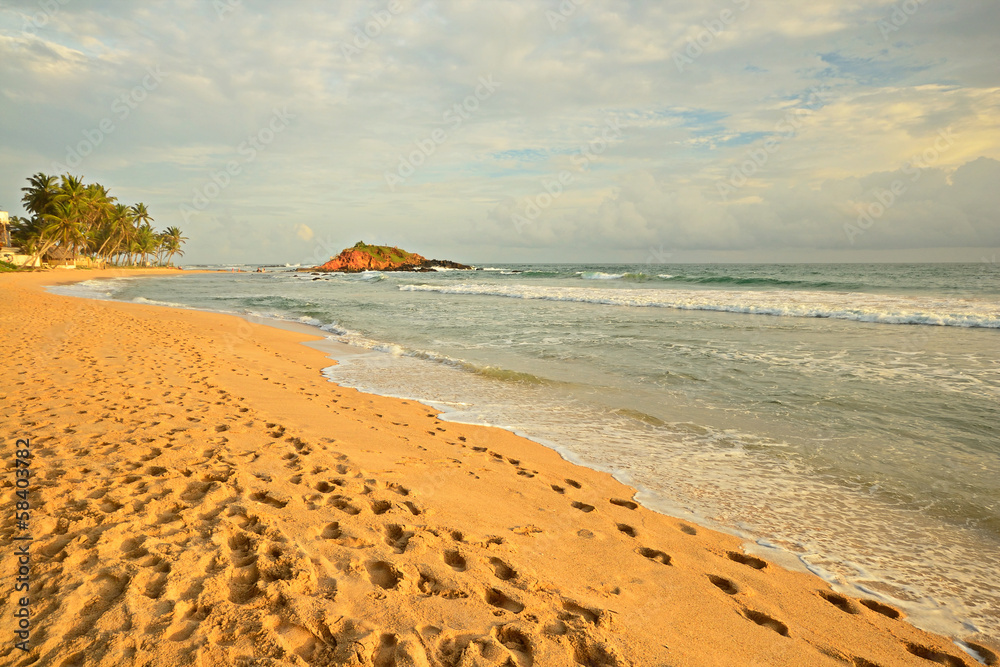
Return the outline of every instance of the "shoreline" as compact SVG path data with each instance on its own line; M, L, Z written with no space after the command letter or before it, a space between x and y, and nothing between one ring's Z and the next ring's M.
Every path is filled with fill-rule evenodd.
M322 657L349 660L347 647L359 644L357 664L443 664L441 655L456 655L470 664L927 664L926 656L977 665L944 637L931 636L881 610L830 592L824 581L750 558L740 548L741 540L630 504L636 490L508 431L441 420L414 402L365 394L332 383L319 372L331 364L302 343L307 335L270 326L242 335L230 315L102 300L57 311L69 298L43 293L51 273L0 277L0 289L10 289L14 300L4 318L20 315L54 338L39 338L46 354L43 373L21 362L18 370L41 385L82 365L98 376L111 368L118 334L133 356L117 374L125 377L125 389L98 383L123 409L140 396L153 404L130 418L156 437L126 446L107 436L110 417L90 425L112 471L95 475L85 429L64 425L87 399L77 395L68 405L57 405L71 390L61 385L49 387L55 398L13 403L36 425L49 457L78 472L80 491L63 483L63 476L43 477L54 536L41 541L39 573L67 592L37 623L62 620L72 641L60 642L53 629L42 645L43 665L101 643L152 664L175 664L186 656L232 665L240 656L268 656L279 664L311 664ZM127 604L140 618L171 602L163 646L130 645L115 620ZM159 492L131 515L113 475ZM170 529L213 558L204 564L172 546ZM182 273L93 271L69 281ZM6 336L11 360L43 352ZM40 571L60 557L91 569ZM95 326L78 326L68 334L65 316L95 317ZM160 347L166 360L143 359L141 349ZM81 629L61 607L82 613L89 626ZM136 533L155 506L159 511L145 533ZM217 392L222 399L165 396ZM9 401L34 390L9 387ZM121 531L150 536L134 545ZM215 565L200 583L197 565ZM237 335L231 345L211 333ZM106 534L118 549L101 550ZM197 420L176 413L175 401Z
M441 421L500 429L556 452L567 463L608 475L635 492L631 499L647 509L667 517L686 521L708 529L735 537L743 541L742 547L745 552L766 559L792 571L819 576L799 556L778 546L765 547L755 542L751 534L735 526L725 525L690 511L632 480L628 472L589 462L565 446L507 426L478 422L458 421L448 418L449 413L462 413L445 403L411 396L379 392L366 387L357 387L341 384L327 376L326 371L337 367L354 356L374 354L373 350L329 339L329 333L320 326L289 319L220 311L160 303L149 303L154 307L175 308L236 317L243 320L250 326L266 326L321 339L300 343L325 354L332 364L321 370L328 381L340 387L347 387L361 393L402 401L415 401L439 412L437 416ZM69 295L73 298L88 298L111 301L116 300L85 296ZM929 632L951 637L948 633L922 627ZM195 270L187 273L209 273L226 271ZM60 282L60 286L75 284L80 281ZM644 503L639 497L646 494L648 500ZM850 594L842 590L837 593Z

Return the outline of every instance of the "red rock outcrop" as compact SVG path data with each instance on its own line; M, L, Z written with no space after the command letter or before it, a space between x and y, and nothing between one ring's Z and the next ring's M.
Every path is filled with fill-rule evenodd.
M395 247L368 245L360 242L353 247L346 249L321 266L301 270L349 273L367 271L428 271L438 267L461 269L470 269L471 267L444 260L429 260L418 254L405 251Z
M318 268L320 271L356 272L372 270L398 270L405 267L419 268L427 259L417 254L410 254L401 260L390 257L384 258L379 258L365 251L352 249L347 249Z

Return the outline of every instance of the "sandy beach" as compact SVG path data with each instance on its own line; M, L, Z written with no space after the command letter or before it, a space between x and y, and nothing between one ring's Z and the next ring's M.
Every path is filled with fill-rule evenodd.
M43 285L121 275L114 271L0 274L4 474L0 481L5 508L15 506L15 440L31 440L30 523L18 528L12 510L4 512L0 664L68 667L127 665L363 665L367 667L795 665L978 665L952 641L914 628L891 606L836 594L821 580L745 554L739 539L646 510L632 501L633 491L608 475L571 464L550 449L499 429L443 422L428 406L340 388L320 375L332 362L321 352L301 344L319 337L245 322L232 316L127 303L91 301L47 294ZM30 591L15 593L15 537L30 535ZM22 596L30 597L30 652L15 647L16 612ZM999 664L993 648L980 647L987 664Z

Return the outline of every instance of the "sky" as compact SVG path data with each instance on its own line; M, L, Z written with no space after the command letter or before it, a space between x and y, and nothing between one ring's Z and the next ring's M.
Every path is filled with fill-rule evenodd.
M21 189L33 173L71 174L104 184L124 203L146 202L158 228L177 225L188 238L183 263L318 263L359 240L398 246L431 257L465 262L906 261L998 261L1000 240L1000 4L993 0L820 1L428 0L254 1L6 0L0 4L0 209L21 215Z

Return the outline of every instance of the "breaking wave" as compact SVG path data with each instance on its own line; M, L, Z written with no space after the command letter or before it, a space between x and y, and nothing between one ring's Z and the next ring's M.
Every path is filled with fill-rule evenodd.
M653 307L791 317L828 318L876 323L964 327L969 328L1000 328L1000 309L995 302L971 299L896 296L859 293L814 292L783 290L761 291L632 289L588 288L464 283L453 285L401 285L400 291L427 292L460 295L473 295L639 307Z

